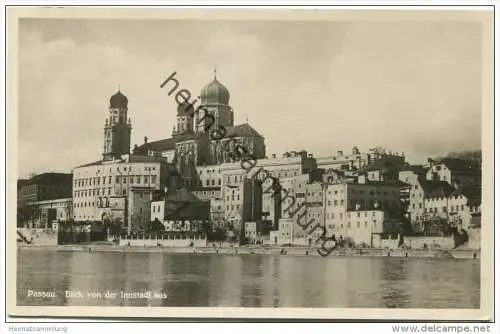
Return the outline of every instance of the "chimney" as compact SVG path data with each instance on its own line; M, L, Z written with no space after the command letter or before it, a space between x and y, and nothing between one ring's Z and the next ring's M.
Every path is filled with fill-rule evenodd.
M359 211L361 207L362 206L358 203L357 202L355 207L357 212L358 211Z
M337 152L338 157L339 156L343 156L343 152L344 151L340 150L338 151Z
M148 140L148 138L146 135L144 138L144 144L147 144Z
M272 158L275 159L276 158L276 154L272 154Z

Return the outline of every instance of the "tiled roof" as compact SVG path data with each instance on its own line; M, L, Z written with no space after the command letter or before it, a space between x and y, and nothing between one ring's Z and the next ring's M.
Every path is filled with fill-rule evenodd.
M401 170L404 171L411 171L418 175L425 175L429 169L430 168L425 167L421 165L407 165Z
M481 204L482 200L482 191L481 187L464 187L460 189L460 191L467 199L467 204L474 207L478 207Z
M398 170L402 170L403 169L405 165L404 161L399 159L395 159L389 156L385 156L365 166L359 170L359 173L363 173L371 171L375 171L389 168L393 168Z
M409 187L410 185L406 183L399 180L394 180L376 181L372 181L366 180L366 182L360 184L374 185L385 186L404 187Z
M102 160L98 160L100 161L97 161L89 163L83 165L77 166L77 168L81 167L85 167L97 165L102 165Z
M208 219L210 210L210 205L208 201L203 201L199 199L193 194L184 188L167 195L165 198L165 206L164 219Z
M44 173L35 176L29 180L26 184L47 185L55 185L72 184L72 174L64 173Z
M171 202L182 203L192 202L196 203L201 201L200 199L183 187L182 189L177 190L174 192L169 194L165 197L165 201L167 202Z
M160 140L146 143L134 149L135 154L147 153L147 150L159 151L174 150L177 143L190 140L200 136L192 132L189 132L184 134L180 134L176 136Z
M457 190L448 183L444 181L431 180L427 180L423 177L419 177L419 182L423 189L425 194L424 196L430 198L445 197L449 196Z
M243 124L225 128L227 131L227 137L231 136L242 137L258 137L263 138L263 136L259 134L256 130L247 123Z
M145 154L148 150L159 151L174 150L177 143L181 142L195 139L201 137L205 135L204 133L196 133L191 132L182 134L172 137L160 140L147 143L144 144L135 148L134 151L135 154ZM237 137L258 137L263 138L257 131L248 124L243 124L239 125L226 127L226 136L227 138L232 136Z
M148 156L136 154L130 154L132 155L128 155L128 163L135 163L156 162L163 162L167 163L168 161L165 157ZM98 160L100 161L97 161L82 165L81 165L76 168L93 166L100 165L104 165L104 161L102 160ZM117 160L116 163L127 163L126 160Z
M476 162L462 159L454 158L443 158L439 160L435 163L447 165L445 166L452 171L463 172L478 173L482 172L481 171L480 165Z

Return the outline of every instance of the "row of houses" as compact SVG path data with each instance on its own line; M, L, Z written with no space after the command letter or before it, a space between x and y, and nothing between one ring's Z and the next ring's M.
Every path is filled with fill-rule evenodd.
M274 159L262 159L250 174L242 169L239 163L229 163L216 166L201 166L197 172L205 180L194 187L183 187L182 178L174 167L162 158L125 155L119 159L97 162L81 166L52 183L47 181L55 178L42 175L18 183L18 207L37 211L29 222L34 226L47 226L54 221L120 221L126 232L143 229L153 221L160 221L167 230L191 230L208 222L212 227L229 228L234 233L255 240L270 237L272 243L283 244L291 243L310 244L324 232L318 228L313 231L303 228L301 220L314 221L310 226L322 226L328 235L333 235L369 245L377 245L382 238L401 233L404 224L410 224L412 233L426 233L426 223L438 217L466 229L480 221L481 203L481 171L478 165L459 159L445 159L430 162L428 166L409 166L400 155L383 155L367 164L339 164L327 165L324 161L321 169L308 154L298 152ZM47 199L45 189L52 189L52 199ZM17 215L21 220L30 215L26 213ZM268 236L269 225L273 232Z

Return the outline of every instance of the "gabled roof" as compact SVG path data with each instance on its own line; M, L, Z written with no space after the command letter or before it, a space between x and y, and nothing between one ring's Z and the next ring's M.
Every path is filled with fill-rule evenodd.
M34 176L24 184L48 185L60 185L67 184L71 185L72 183L72 174L64 173L45 173Z
M164 200L165 204L164 219L208 219L210 210L210 202L201 200L184 188L183 188L166 195Z
M378 181L374 181L366 180L366 182L361 184L371 185L386 186L400 187L405 188L410 187L410 185L406 183L396 179L397 180L390 180Z
M481 169L480 165L476 162L463 159L455 158L443 158L438 160L434 162L438 164L443 164L449 169L452 171L461 172L480 173Z
M152 156L148 156L137 154L132 154L128 155L128 161L126 160L116 160L115 163L131 163L152 162L163 162L168 163L168 159L167 159L163 157ZM101 165L105 165L105 161L107 164L107 161L99 160L97 161L78 166L76 168L92 166Z
M199 138L208 135L205 133L199 133L190 132L181 134L168 138L156 141L146 143L133 149L135 154L142 154L147 153L148 150L159 151L175 150L176 144L182 142ZM233 137L257 137L264 138L257 131L248 124L243 124L239 125L225 127L226 131L227 131L225 136L226 138Z
M418 178L420 184L424 191L424 197L431 198L448 197L457 190L448 183L444 181L430 180L426 180L423 176Z
M263 136L259 134L256 130L247 123L243 124L229 127L226 127L227 133L227 137L233 136L238 137L258 137L263 138Z
M204 134L199 134L193 132L189 132L181 134L172 137L156 141L146 143L133 149L135 154L145 153L149 150L158 151L174 150L177 143L185 141L192 140L203 135Z
M481 187L462 187L459 191L459 193L464 195L467 199L467 204L470 206L477 207L481 204L482 200L482 191Z
M165 201L167 202L174 203L196 203L201 202L201 200L193 194L186 189L185 188L181 188L169 194L165 197Z
M428 167L425 167L421 165L407 165L401 170L404 171L410 171L416 174L417 175L425 175L429 169Z

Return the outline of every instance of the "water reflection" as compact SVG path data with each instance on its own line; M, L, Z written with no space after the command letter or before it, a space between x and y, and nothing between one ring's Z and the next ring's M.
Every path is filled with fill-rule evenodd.
M470 260L377 258L333 257L326 258L312 257L245 255L178 254L158 253L82 252L30 250L20 249L18 253L17 282L17 305L122 306L153 306L287 307L458 308L479 308L480 261ZM29 291L52 291L57 294L54 298L27 297ZM150 291L153 298L124 298L119 292L134 293ZM80 291L82 296L70 295L66 297L65 291ZM163 292L168 298L161 298Z

